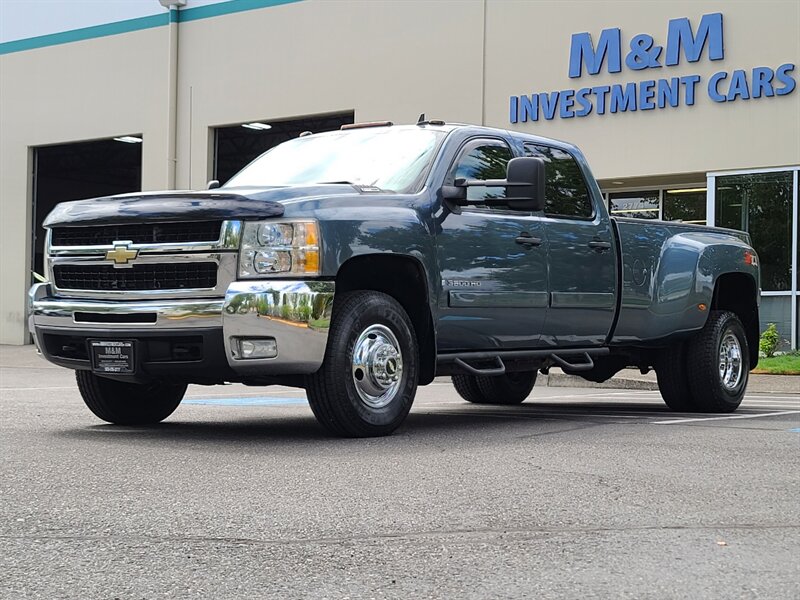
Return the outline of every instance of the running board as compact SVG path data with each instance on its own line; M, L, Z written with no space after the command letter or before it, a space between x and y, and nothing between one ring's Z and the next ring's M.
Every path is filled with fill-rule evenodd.
M482 351L474 352L444 353L437 356L437 365L444 365L452 363L459 368L471 374L481 376L497 376L505 374L506 368L503 359L509 360L516 359L537 359L550 360L566 371L573 372L588 371L595 367L592 357L610 355L610 349L606 347L600 348L586 348L562 349L555 351L549 349L541 350ZM488 368L479 368L468 363L471 361L487 361L492 360L496 365ZM564 357L578 357L582 362L571 362Z
M594 368L594 363L591 357L587 352L583 352L582 355L585 360L582 362L577 364L568 362L556 354L553 354L549 357L564 370L567 371L586 371Z

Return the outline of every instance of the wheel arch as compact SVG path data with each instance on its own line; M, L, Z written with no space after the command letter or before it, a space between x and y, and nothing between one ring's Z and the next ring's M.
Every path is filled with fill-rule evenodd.
M716 278L711 305L711 310L728 310L737 315L744 327L749 350L750 368L757 366L759 356L759 347L760 327L758 305L758 295L759 291L754 278L750 274L741 272L723 273Z
M405 310L414 325L420 355L419 384L424 385L434 380L436 362L436 342L434 325L430 305L430 297L427 273L421 262L412 256L395 254L367 254L351 258L342 264L336 275L336 294L358 290L370 290L382 292L395 298Z

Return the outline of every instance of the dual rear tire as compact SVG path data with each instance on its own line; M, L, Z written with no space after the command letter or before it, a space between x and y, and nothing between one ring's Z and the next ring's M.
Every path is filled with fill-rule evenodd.
M451 378L457 393L464 399L474 404L513 405L522 403L530 394L535 384L537 375L537 371L527 371L523 372L513 372L498 376L487 377L464 374L454 375Z
M748 345L744 328L738 317L730 311L711 311L703 329L687 341L675 345L663 351L656 366L657 380L662 397L669 408L679 412L727 413L735 411L743 400L747 384L750 366Z

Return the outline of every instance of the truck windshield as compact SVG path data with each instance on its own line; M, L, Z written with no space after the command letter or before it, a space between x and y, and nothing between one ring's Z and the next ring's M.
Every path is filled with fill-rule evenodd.
M226 183L225 187L298 185L320 183L349 183L364 186L374 186L382 190L406 193L418 191L434 156L436 148L446 132L420 128L406 129L382 128L339 131L294 139L276 146L253 161Z

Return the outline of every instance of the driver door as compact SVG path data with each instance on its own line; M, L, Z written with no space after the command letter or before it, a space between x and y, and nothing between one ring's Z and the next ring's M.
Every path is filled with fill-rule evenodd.
M462 208L461 214L449 213L443 221L436 240L437 257L441 279L437 328L438 348L440 352L499 349L524 349L538 347L548 305L547 272L547 244L540 220L528 212L481 204L479 200L505 197L505 187L469 187L468 198L479 202ZM507 141L497 138L475 138L467 141L460 150L445 181L445 185L452 185L456 178L484 180L491 179L505 179L507 162L514 157Z

